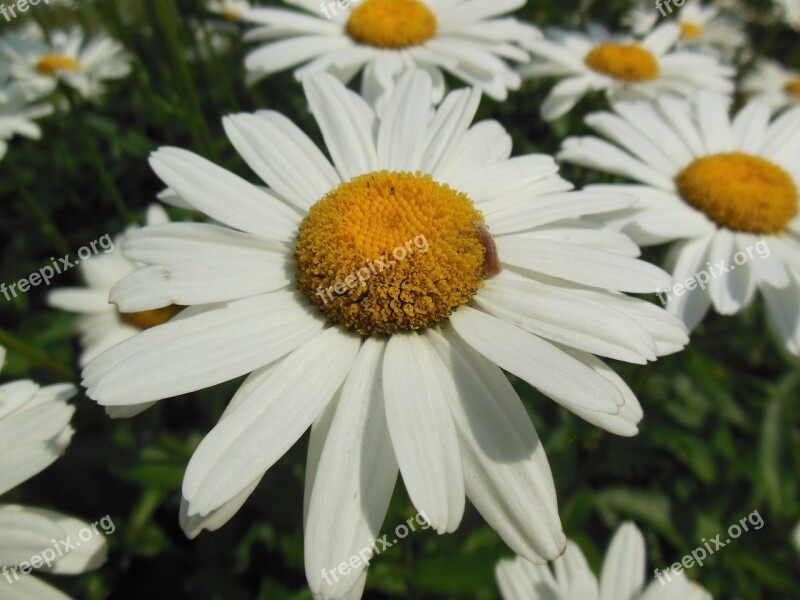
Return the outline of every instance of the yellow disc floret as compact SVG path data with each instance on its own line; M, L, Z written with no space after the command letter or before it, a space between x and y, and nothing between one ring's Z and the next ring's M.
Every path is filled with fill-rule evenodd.
M35 68L42 74L52 76L59 70L77 70L79 67L79 63L75 58L59 55L43 55L38 61Z
M780 233L795 216L798 208L798 190L791 177L784 169L760 157L735 152L710 155L697 159L679 173L676 178L678 190L686 201L703 212L720 225L733 230L767 234Z
M347 24L347 33L355 40L361 43L382 48L403 48L421 44L430 38L435 34L437 23L434 13L420 0L365 0L353 10Z
M800 98L800 76L791 80L787 83L785 87L785 91L789 93L794 95L795 97Z
M125 323L141 330L145 330L165 323L182 311L186 307L177 305L172 305L165 307L146 311L123 313L119 313L120 319Z
M595 47L586 57L585 62L591 69L614 78L628 82L638 82L656 79L660 71L658 63L654 55L646 49L634 44L607 43Z
M695 23L687 22L681 22L680 26L682 33L682 38L689 40L695 39L699 37L703 34L705 30L703 26Z
M476 224L484 225L483 217L467 196L420 173L380 171L360 176L342 184L313 205L300 227L295 256L298 288L332 320L363 335L388 334L424 328L448 317L455 308L468 302L484 280L484 245Z

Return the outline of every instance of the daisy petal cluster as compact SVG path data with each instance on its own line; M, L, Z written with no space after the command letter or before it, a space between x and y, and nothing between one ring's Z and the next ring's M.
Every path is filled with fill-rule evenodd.
M218 423L195 450L183 482L182 525L189 535L220 527L238 511L270 467L311 427L306 481L305 518L306 573L315 598L359 597L367 571L364 565L330 586L320 575L377 539L399 473L413 503L438 533L453 532L461 522L466 496L512 550L536 563L556 558L564 549L553 481L542 446L521 402L501 369L511 372L589 422L619 435L635 435L642 412L634 393L598 356L642 364L681 349L687 340L683 323L652 304L623 293L651 293L670 282L668 274L637 259L639 250L627 237L583 217L631 207L628 195L572 191L550 156L537 155L513 157L509 134L495 121L472 123L481 95L474 88L452 92L433 110L433 81L421 70L403 75L389 96L382 116L330 74L318 74L304 81L307 100L325 141L330 159L289 119L271 110L225 118L225 131L238 152L269 188L259 187L186 150L163 147L150 162L170 191L217 223L172 223L131 232L123 248L129 259L147 264L111 288L111 299L123 311L149 311L173 305L187 306L174 320L143 332L98 356L83 371L88 395L103 406L134 407L248 375Z
M757 289L763 293L772 321L782 341L793 354L800 354L800 324L797 309L800 292L800 219L798 215L798 191L800 187L800 106L773 118L769 106L760 102L750 102L733 117L729 116L730 97L701 92L693 103L665 97L654 103L616 102L611 112L589 114L585 122L610 141L595 137L567 138L559 155L563 160L635 180L637 184L589 186L588 190L634 194L639 199L634 209L617 213L607 222L631 236L640 245L671 243L670 269L676 284L695 279L695 285L685 294L668 294L667 310L683 319L691 330L698 325L711 305L721 314L734 314L750 304ZM703 287L696 281L702 271L709 275Z
M733 9L727 10L720 4L705 4L699 0L689 0L680 9L669 2L663 1L659 3L645 2L638 5L631 10L624 20L635 36L644 36L651 32L662 18L674 19L681 29L681 36L676 45L680 48L698 49L714 51L729 59L738 52L746 49L749 41L742 24Z
M133 227L115 239L110 251L82 262L78 265L87 287L53 289L47 297L47 302L51 307L80 314L75 324L83 351L79 360L79 365L84 366L101 353L142 330L164 322L176 314L173 309L141 314L131 313L120 313L109 301L109 293L114 284L137 269L137 265L123 256L119 249L126 237L137 229ZM146 224L151 227L169 222L167 214L160 206L153 204L147 211Z
M741 83L741 90L749 99L768 103L773 110L780 110L786 107L800 105L800 71L787 69L776 61L768 59L760 59L743 79Z
M104 92L103 82L124 77L130 73L130 60L119 43L100 33L87 42L83 32L78 26L67 31L56 31L51 33L49 42L40 37L22 36L13 32L6 35L0 40L0 58L9 70L12 85L21 89L29 99L41 98L53 92L60 82L75 90L85 99L95 99Z
M782 12L781 13L785 23L790 27L796 30L800 31L800 0L776 0Z
M715 57L693 51L674 48L682 36L681 26L668 22L658 26L642 39L631 36L613 36L602 26L592 27L588 33L551 30L547 38L526 45L535 58L532 64L520 67L523 77L532 78L557 76L562 79L552 90L542 106L542 117L546 120L554 120L570 112L580 100L590 92L603 90L610 100L653 99L663 96L691 97L699 88L728 94L734 90L731 78L735 72L733 68L724 65Z
M599 581L592 572L580 548L570 540L564 555L553 562L551 566L533 564L521 558L500 560L495 571L497 580L503 600L711 600L712 596L703 588L687 579L683 573L671 575L670 581L663 583L655 579L645 588L645 543L642 534L633 523L627 522L620 526L613 537L604 560Z
M387 93L403 73L413 68L424 69L433 79L436 102L442 99L445 89L444 73L448 73L497 100L505 100L509 91L520 88L521 80L509 63L527 63L530 56L521 46L541 36L539 29L505 15L525 5L525 0L370 0L320 3L316 0L294 0L290 3L305 11L299 12L276 8L255 8L247 13L246 20L258 25L244 37L248 42L267 42L247 55L245 62L251 83L283 69L298 67L294 75L300 80L322 71L333 74L345 83L363 71L362 92L369 101L381 105Z
M69 423L75 409L66 402L76 394L74 386L67 384L42 387L30 381L20 380L0 385L0 496L47 468L62 454L69 443L73 433ZM0 503L0 567L3 573L0 577L0 597L14 599L70 600L67 596L32 574L21 574L17 565L31 560L32 554L51 547L53 540L64 540L74 536L87 525L79 520L50 510ZM43 570L53 574L77 574L96 568L105 561L106 545L102 537L96 536L91 540L56 558ZM6 350L0 346L0 369L4 362Z

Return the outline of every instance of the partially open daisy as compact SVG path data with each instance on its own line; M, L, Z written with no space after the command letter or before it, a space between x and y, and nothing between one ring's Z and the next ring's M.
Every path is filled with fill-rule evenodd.
M129 313L120 313L115 306L108 301L112 286L137 269L138 265L124 256L121 249L123 239L137 228L131 227L126 232L102 246L103 253L81 262L78 267L87 285L83 287L54 289L47 297L48 304L57 309L80 314L75 324L83 350L79 360L80 366L85 366L95 357L111 347L143 330L166 322L180 311L175 307L166 307L159 310ZM167 223L170 219L160 206L154 204L147 209L146 224L151 226Z
M191 535L221 526L238 510L270 467L312 426L306 486L306 572L314 595L323 598L360 597L366 564L335 580L325 574L377 538L399 471L414 504L440 534L459 525L466 495L512 549L535 562L555 558L565 549L552 478L541 444L520 400L502 372L508 370L590 422L620 435L634 435L643 412L628 386L594 354L640 363L680 349L687 341L683 324L654 305L619 292L651 292L670 281L664 272L635 258L639 251L625 236L581 219L581 215L621 209L633 200L623 195L570 192L551 157L532 155L510 158L511 139L495 121L470 125L481 97L477 89L452 92L434 112L430 77L417 70L401 77L379 120L369 105L327 73L308 78L304 87L333 163L292 122L271 110L225 118L225 129L235 148L270 188L259 188L190 152L166 147L151 157L154 170L180 197L221 224L175 223L137 230L124 245L129 258L151 264L116 284L110 297L124 310L152 310L175 304L188 306L174 321L144 332L97 357L83 372L89 396L105 406L131 406L197 390L250 373L220 420L195 451L184 478L183 528Z
M362 93L372 102L382 105L382 99L403 72L413 68L425 69L434 79L434 89L437 103L444 95L443 70L478 88L494 99L505 100L508 90L517 90L522 80L506 61L525 63L530 57L519 44L540 37L539 29L511 18L497 18L524 5L526 0L361 0L357 3L310 0L293 0L289 3L311 14L272 8L256 8L247 13L247 20L262 25L248 33L245 40L270 42L248 54L245 63L252 82L280 70L306 64L294 73L301 80L313 73L326 71L347 82L363 69Z
M681 29L681 36L676 46L681 47L716 50L726 57L732 57L736 52L744 49L749 43L742 24L736 17L734 11L726 11L720 4L704 4L699 0L689 0L681 9L666 0L655 3L649 1L632 9L625 20L635 35L647 35L663 17L673 17Z
M567 77L555 86L542 106L542 116L547 120L554 120L566 114L590 91L605 91L610 99L653 99L664 95L689 96L699 88L728 93L734 91L730 78L735 74L733 69L723 65L714 57L690 51L673 51L682 34L681 27L674 23L664 23L656 28L643 39L612 37L602 27L594 27L589 35L575 32L553 31L549 39L531 42L527 47L540 59L519 69L525 77L562 76Z
M800 105L800 71L788 70L775 60L761 59L743 79L741 85L742 92L748 95L749 99L765 102L775 110L780 110L786 107Z
M798 191L800 187L800 106L770 120L770 108L764 103L750 102L731 120L728 115L730 98L705 92L693 102L664 98L654 104L621 102L614 104L614 111L588 115L587 123L614 143L591 137L566 139L559 158L633 179L642 185L590 186L595 191L634 193L640 201L633 210L618 212L608 221L642 245L675 242L669 262L675 287L664 291L668 310L682 318L691 329L701 321L711 303L721 314L733 314L750 304L757 289L761 289L777 332L791 353L800 354L800 219L798 215Z
M67 384L42 387L28 380L20 380L0 385L0 496L39 473L55 461L69 444L73 431L69 424L74 408L66 403L76 392L74 386ZM53 545L53 540L77 539L78 532L88 526L77 519L48 510L0 503L0 597L5 599L70 600L67 596L27 571L20 571L20 564L25 563L30 567L31 556ZM56 558L40 570L54 574L77 574L97 567L105 561L106 546L102 536L95 536L89 542L81 543L68 553ZM5 349L0 346L0 369L4 363Z
M29 98L37 98L52 92L60 81L75 89L85 98L94 99L104 91L103 81L125 77L130 71L130 61L121 45L104 34L99 34L84 44L84 33L80 28L75 27L67 32L59 31L51 33L51 42L12 35L5 36L0 46L0 60L7 62L13 82L24 89Z
M30 103L20 89L13 89L4 94L0 89L0 160L4 157L8 149L8 141L17 134L37 141L41 136L41 131L34 120L51 114L53 110L52 105L45 103Z
M500 560L495 571L503 600L711 600L711 594L699 585L691 581L682 573L663 573L645 588L645 543L642 534L633 523L628 522L621 525L613 537L604 561L599 581L592 572L580 548L570 540L564 555L553 562L551 566L533 564L521 558Z

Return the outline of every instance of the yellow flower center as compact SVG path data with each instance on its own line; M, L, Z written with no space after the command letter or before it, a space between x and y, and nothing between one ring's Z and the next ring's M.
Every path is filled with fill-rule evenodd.
M798 212L798 191L790 175L780 167L760 157L735 152L711 155L697 159L679 173L676 178L677 188L686 201L703 212L720 225L735 230L766 234L780 233Z
M483 226L483 217L467 196L433 180L428 174L381 171L362 175L340 185L312 206L300 227L295 254L298 288L332 320L363 335L388 334L424 328L448 317L455 308L469 301L483 282L485 248L478 225Z
M79 64L77 60L71 57L58 55L43 55L36 64L36 69L42 74L50 76L54 76L57 71L62 70L76 70L79 68Z
M787 83L785 87L786 92L794 95L800 98L800 77L796 77Z
M235 21L239 19L239 12L231 8L226 8L222 11L222 15L228 20Z
M120 319L125 323L141 330L145 330L165 323L182 311L186 307L177 305L171 305L162 308L138 312L131 312L127 313L119 312Z
M701 36L704 32L704 27L698 24L689 22L681 22L680 25L682 32L682 39L695 39Z
M435 34L437 23L434 13L420 0L365 0L353 10L347 23L347 33L355 40L365 44L382 48L403 48L423 43Z
M651 52L635 44L607 43L595 47L586 57L585 62L592 69L603 74L628 82L638 82L652 80L658 77L660 70L657 60Z

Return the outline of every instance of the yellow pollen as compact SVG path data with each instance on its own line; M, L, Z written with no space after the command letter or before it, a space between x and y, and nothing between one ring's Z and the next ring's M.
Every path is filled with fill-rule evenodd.
M785 91L796 96L796 97L800 98L800 77L796 77L788 82L785 87Z
M606 43L596 47L586 56L585 63L592 69L603 74L628 82L638 82L652 80L658 77L660 70L657 60L651 52L635 44Z
M182 311L186 307L177 305L171 305L162 308L138 312L133 312L127 313L119 312L120 319L125 323L141 330L145 330L165 323Z
M676 178L678 190L687 202L705 213L719 225L734 230L766 234L780 233L795 216L798 208L798 191L790 175L780 167L762 158L738 152L711 155L697 159L679 173Z
M701 36L705 31L703 26L695 23L687 22L681 22L680 25L682 32L682 39L695 39Z
M76 70L79 68L79 64L77 60L71 57L58 55L43 55L36 64L36 69L42 74L52 76L59 70Z
M228 8L227 8L222 11L223 16L227 19L233 21L235 21L239 19L239 13L235 10Z
M347 32L354 40L369 45L384 48L403 48L423 43L435 34L437 23L434 13L420 0L363 0L362 4L353 9L347 24Z
M298 288L332 320L363 335L390 334L428 327L449 316L454 309L470 300L484 280L484 244L476 223L484 225L483 217L467 196L433 180L428 174L381 171L362 175L340 185L312 206L300 227L295 253Z

